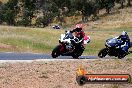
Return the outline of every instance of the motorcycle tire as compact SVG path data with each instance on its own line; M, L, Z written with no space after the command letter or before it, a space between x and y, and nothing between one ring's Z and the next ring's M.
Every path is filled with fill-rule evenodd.
M118 59L121 59L125 57L127 55L118 55Z
M101 58L105 57L108 53L108 49L106 48L104 48L100 50L98 54L98 57Z
M83 52L85 48L83 46L79 49L74 51L74 52L72 56L73 58L77 58L82 55Z
M60 54L60 45L59 45L55 47L52 52L51 56L54 58L58 57Z
M78 59L79 55L75 54L74 54L71 56L75 59Z
M118 54L118 59L121 59L125 57L126 55L126 53L122 51L122 52Z

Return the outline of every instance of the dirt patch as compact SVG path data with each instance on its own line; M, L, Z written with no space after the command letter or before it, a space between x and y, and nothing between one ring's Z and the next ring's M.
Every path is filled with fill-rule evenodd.
M13 51L17 50L19 52L21 50L17 49L17 46L5 44L4 43L0 43L0 51L3 51L1 52L6 51Z
M12 49L13 47L13 46L1 43L0 44L0 48L5 49Z
M19 62L15 63L1 63L0 66L0 88L132 88L132 85L130 84L87 84L83 86L79 86L76 82L76 71L79 66L81 66L85 68L88 74L89 73L104 73L102 74L107 73L105 74L111 73L115 73L113 74L120 73L124 73L122 74L129 73L131 76L132 74L132 66L131 64L132 60L119 60L113 59L115 60L84 60L60 61L35 61L30 63L26 63L22 62L20 64Z

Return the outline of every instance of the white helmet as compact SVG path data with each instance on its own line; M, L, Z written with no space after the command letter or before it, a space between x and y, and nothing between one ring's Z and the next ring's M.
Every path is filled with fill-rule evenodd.
M124 31L120 34L123 35L127 35L127 33L128 32Z

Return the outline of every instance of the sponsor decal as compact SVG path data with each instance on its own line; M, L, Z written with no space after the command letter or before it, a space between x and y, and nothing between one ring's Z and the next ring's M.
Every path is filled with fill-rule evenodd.
M127 83L131 82L131 76L128 74L87 74L85 70L86 69L80 68L77 70L76 76L76 80L79 85L83 85L87 83Z

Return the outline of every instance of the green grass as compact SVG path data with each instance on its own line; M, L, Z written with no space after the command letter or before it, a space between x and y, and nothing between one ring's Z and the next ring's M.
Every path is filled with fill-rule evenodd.
M54 30L43 28L45 29L37 28L32 28L14 27L1 27L0 32L0 44L10 45L12 47L8 48L1 48L0 46L0 51L7 51L24 52L46 53L50 54L54 47L58 44L58 40L59 38L61 33L64 33L64 30ZM89 30L85 30L87 36L88 34L91 38L91 42L85 46L85 50L83 54L86 55L98 55L96 54L100 51L99 50L105 47L104 44L105 40L108 38L112 37L117 36L121 33L120 29L107 29L105 32L105 29L102 29L102 31L98 31L95 29L94 29L90 31ZM131 29L126 29L130 32L128 32L132 37L132 33ZM132 55L128 55L131 57Z

